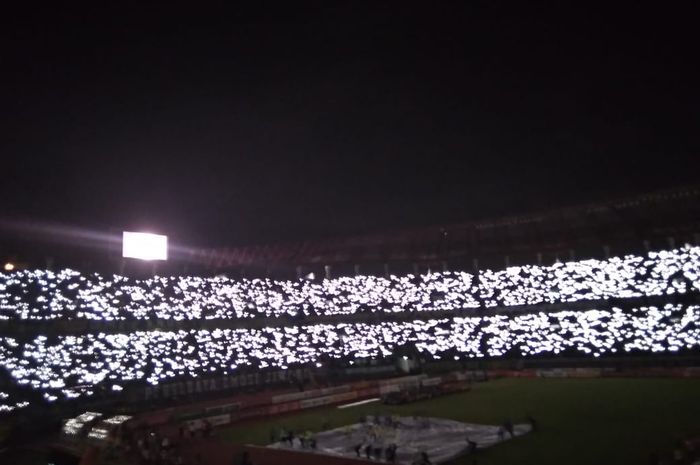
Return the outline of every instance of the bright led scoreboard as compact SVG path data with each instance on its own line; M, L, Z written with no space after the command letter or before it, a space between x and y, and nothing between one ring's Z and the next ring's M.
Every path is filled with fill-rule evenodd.
M133 232L123 231L122 257L127 258L131 258L148 261L159 260L167 260L168 256L167 236L149 233L139 232Z

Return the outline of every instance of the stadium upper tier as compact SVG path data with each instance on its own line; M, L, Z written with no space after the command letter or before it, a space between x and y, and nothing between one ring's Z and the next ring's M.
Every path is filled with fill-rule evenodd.
M374 313L422 312L576 302L580 301L678 294L700 290L700 247L688 247L600 260L575 261L547 266L519 266L497 271L484 270L474 274L462 272L442 272L423 275L392 276L388 278L369 276L346 277L315 282L305 280L281 281L267 279L235 280L223 277L208 278L192 277L155 277L144 281L120 276L86 275L67 269L56 273L44 270L21 271L0 275L0 320L28 320L81 319L106 321L160 319L166 320L243 319L262 317L347 315L365 312Z

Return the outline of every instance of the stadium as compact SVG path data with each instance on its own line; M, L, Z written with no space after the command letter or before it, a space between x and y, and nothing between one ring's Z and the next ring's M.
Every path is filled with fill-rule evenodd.
M192 252L202 268L198 275L177 273L179 264L171 263L173 274L142 277L68 269L8 268L0 274L0 409L7 463L73 463L246 464L475 463L638 463L682 452L690 460L697 451L700 326L700 246L695 228L698 188L686 188L629 199L473 225L434 228L444 238L460 228L482 231L473 250L454 239L447 244L405 239L418 236L413 230L302 247L291 245ZM518 239L535 222L549 225L550 235ZM492 229L506 225L511 232L505 242ZM586 227L573 229L563 217L575 219ZM602 224L615 218L608 237Z
M676 2L467 2L302 0L291 2L89 2L7 2L2 30L0 157L0 465L637 465L700 465L700 133L698 123L700 68L689 58L697 54L697 13Z

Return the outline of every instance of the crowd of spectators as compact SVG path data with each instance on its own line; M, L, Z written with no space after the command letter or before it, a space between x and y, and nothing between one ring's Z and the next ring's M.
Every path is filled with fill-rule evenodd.
M680 249L656 252L650 252L645 256L630 255L602 260L588 260L559 263L549 266L528 266L512 267L499 271L485 270L478 275L480 297L486 307L524 305L531 305L543 303L569 303L584 300L669 295L700 289L700 247L686 247Z
M586 354L594 357L617 352L673 352L700 347L700 305L668 304L662 307L643 307L626 310L619 309L530 313L513 316L498 315L368 323L315 324L286 327L164 331L138 331L129 333L39 336L23 342L11 337L0 337L0 366L8 372L16 385L41 393L47 402L93 395L97 386L120 392L125 384L144 381L153 385L175 379L232 374L240 367L287 369L292 366L320 366L326 361L334 359L350 364L359 359L391 357L400 347L411 345L426 359L462 359L487 357L553 355L564 353ZM1 402L8 408L16 401L5 399Z
M574 261L546 266L517 266L498 271L484 270L474 274L462 272L444 272L421 275L391 276L387 278L371 276L344 277L313 282L308 280L282 281L268 279L236 280L223 277L158 277L140 280L115 275L85 274L66 269L56 273L44 270L24 270L0 275L0 320L62 320L81 319L107 321L158 319L162 320L241 319L290 316L347 315L363 312L376 313L423 312L551 303L569 303L578 301L678 294L700 289L700 247L687 246L680 249L599 260Z
M10 395L8 392L0 391L0 413L6 412L10 412L14 410L24 408L30 404L26 401L22 401L15 399L10 400Z
M56 273L44 270L28 270L5 274L0 273L0 320L55 320L84 319L104 321L162 319L175 321L208 319L241 319L261 317L332 315L347 315L362 311L383 312L450 310L479 307L473 274L458 272L449 272L426 275L383 278L370 276L343 277L318 283L306 280L278 281L269 279L235 280L224 277L156 277L142 281L121 276L86 275L67 269Z
M15 392L38 393L46 402L92 396L97 391L119 392L131 383L149 383L154 386L166 381L238 373L242 367L280 369L320 365L330 360L352 365L356 360L389 357L408 344L428 359L551 355L574 353L596 356L619 352L675 352L700 346L700 307L687 302L654 306L632 305L623 310L607 304L598 310L532 312L514 315L459 314L430 316L433 311L571 302L649 296L667 296L700 290L700 247L687 246L680 249L599 260L586 260L543 266L510 267L500 271L483 270L478 273L448 272L385 278L369 276L346 277L320 281L231 280L227 278L165 277L137 280L119 276L88 275L73 271L24 270L0 275L0 319L12 321L25 320L173 320L246 319L258 317L341 315L360 313L428 312L407 321L313 323L313 319L283 325L268 319L261 328L208 329L181 327L168 330L89 332L80 335L56 334L13 337L0 335L0 374L7 387L0 390L0 413L26 407L29 401Z

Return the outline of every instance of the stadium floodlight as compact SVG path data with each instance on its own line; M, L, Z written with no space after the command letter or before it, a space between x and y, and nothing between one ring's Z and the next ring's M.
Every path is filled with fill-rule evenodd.
M143 260L167 260L167 236L149 233L123 231L123 245L122 256L126 258L133 258Z

